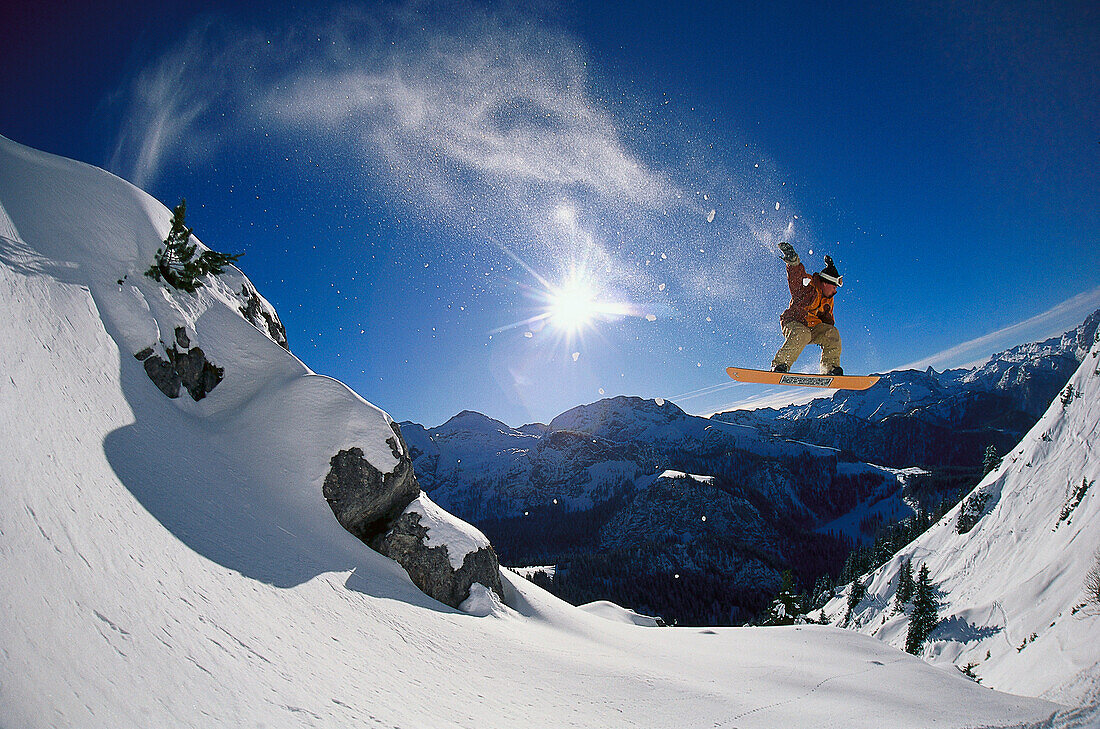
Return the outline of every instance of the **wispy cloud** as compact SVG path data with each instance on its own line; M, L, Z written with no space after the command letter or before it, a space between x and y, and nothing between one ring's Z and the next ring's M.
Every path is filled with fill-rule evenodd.
M214 19L208 18L196 23L177 44L139 72L121 93L126 107L108 167L140 186L145 186L157 178L166 160L184 155L194 157L208 135L204 118L223 104L234 79L228 70L240 67L233 56L242 54L243 46L240 40L227 42Z
M584 45L554 22L515 11L416 3L403 6L344 7L275 29L243 28L223 18L207 18L134 78L127 91L128 109L111 168L140 185L148 185L169 162L219 154L240 154L265 133L291 144L339 149L401 212L462 233L464 240L511 247L547 276L564 273L570 262L601 260L606 284L647 300L664 316L692 318L705 328L710 305L743 331L773 329L775 303L760 295L759 269L780 236L797 239L792 202L780 196L773 164L740 140L728 144L691 130L656 101L646 119L632 119L630 131L612 114L613 104L595 94ZM658 145L661 155L641 152Z
M560 238L553 212L563 203L604 211L616 206L619 216L637 217L677 207L684 196L670 178L628 150L613 118L590 96L584 51L568 35L544 28L535 31L522 19L488 15L453 17L444 14L425 23L390 24L388 34L350 50L348 57L310 65L267 87L259 103L258 112L287 127L352 143L357 153L376 163L371 167L395 194L417 198L428 212L453 220L458 212L474 226L503 213L515 215L537 233ZM363 19L338 17L320 37L346 38Z
M930 366L939 370L977 365L993 354L1024 342L1043 340L1062 333L1081 323L1087 315L1100 308L1100 286L1072 297L1048 310L1022 321L952 347L930 356L893 368L897 370L914 369L925 369Z

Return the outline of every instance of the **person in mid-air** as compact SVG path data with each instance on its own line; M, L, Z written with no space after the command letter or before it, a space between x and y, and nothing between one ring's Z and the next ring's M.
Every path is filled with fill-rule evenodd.
M821 271L808 276L805 269L793 247L788 242L780 242L778 246L786 263L787 276L792 298L789 307L781 314L780 321L785 341L773 359L772 370L778 372L788 372L806 346L812 343L821 346L821 373L832 376L844 375L840 365L841 339L833 317L835 293L842 284L842 278L829 255L824 256L826 267Z

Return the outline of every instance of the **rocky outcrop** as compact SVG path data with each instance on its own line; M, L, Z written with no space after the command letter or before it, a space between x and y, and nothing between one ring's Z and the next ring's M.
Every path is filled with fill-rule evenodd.
M224 376L224 370L210 362L200 347L190 347L190 341L183 326L175 329L175 343L171 346L165 346L166 358L156 355L153 347L149 347L135 354L136 358L143 363L144 368L153 383L168 397L174 399L179 397L181 387L185 388L195 401L201 400L219 384Z
M392 424L396 436L386 440L399 463L392 472L384 474L366 459L361 448L355 447L340 451L330 460L330 470L324 481L323 494L339 523L352 534L367 543L388 530L396 519L420 493L406 447L396 424Z
M433 504L424 510L422 503L419 510L411 509L405 511L394 523L391 529L371 542L373 548L396 561L405 568L414 583L424 592L439 601L457 608L469 597L473 584L481 584L490 589L503 601L504 597L497 556L485 538L471 527L436 507L431 514ZM444 543L436 544L432 532L434 528L452 536ZM456 539L453 530L458 524L463 534ZM427 496L422 496L418 501L427 501Z
M497 557L487 540L476 529L436 507L421 492L417 483L407 447L396 424L391 423L395 435L386 441L398 463L390 473L383 473L366 459L361 448L355 447L338 452L330 461L330 470L324 481L323 493L339 523L351 533L382 554L395 560L405 568L414 583L429 596L457 609L468 597L473 584L480 583L503 597Z
M278 344L289 351L286 331L273 308L263 300L255 289L247 282L242 285L241 296L244 301L244 305L240 307L240 313L251 323Z

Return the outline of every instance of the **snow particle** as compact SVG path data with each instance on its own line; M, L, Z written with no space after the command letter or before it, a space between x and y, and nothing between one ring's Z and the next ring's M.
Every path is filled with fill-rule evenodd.
M572 354L572 358L574 362L578 361L580 354L579 352L575 352L573 353Z
M647 314L645 318L647 319L645 320L652 322L656 321L657 317L653 314Z
M716 211L715 209L711 209L708 214L707 217L707 222L711 224L714 220L716 215Z

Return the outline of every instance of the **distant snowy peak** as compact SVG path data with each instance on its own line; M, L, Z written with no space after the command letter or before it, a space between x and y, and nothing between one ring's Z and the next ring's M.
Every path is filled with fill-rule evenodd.
M624 435L635 432L640 428L664 426L690 416L674 404L665 400L648 400L636 397L618 396L575 407L554 418L549 425L549 430L570 430L592 434L615 440L622 440Z
M465 410L451 418L432 432L439 435L447 437L458 434L495 436L499 435L512 436L521 436L526 434L499 421L476 411Z
M995 355L982 365L974 369L969 377L981 377L982 373L1010 364L1032 362L1043 357L1068 356L1080 363L1090 351L1100 322L1100 309L1089 315L1081 325L1060 335L1041 342L1025 343L1009 349Z

